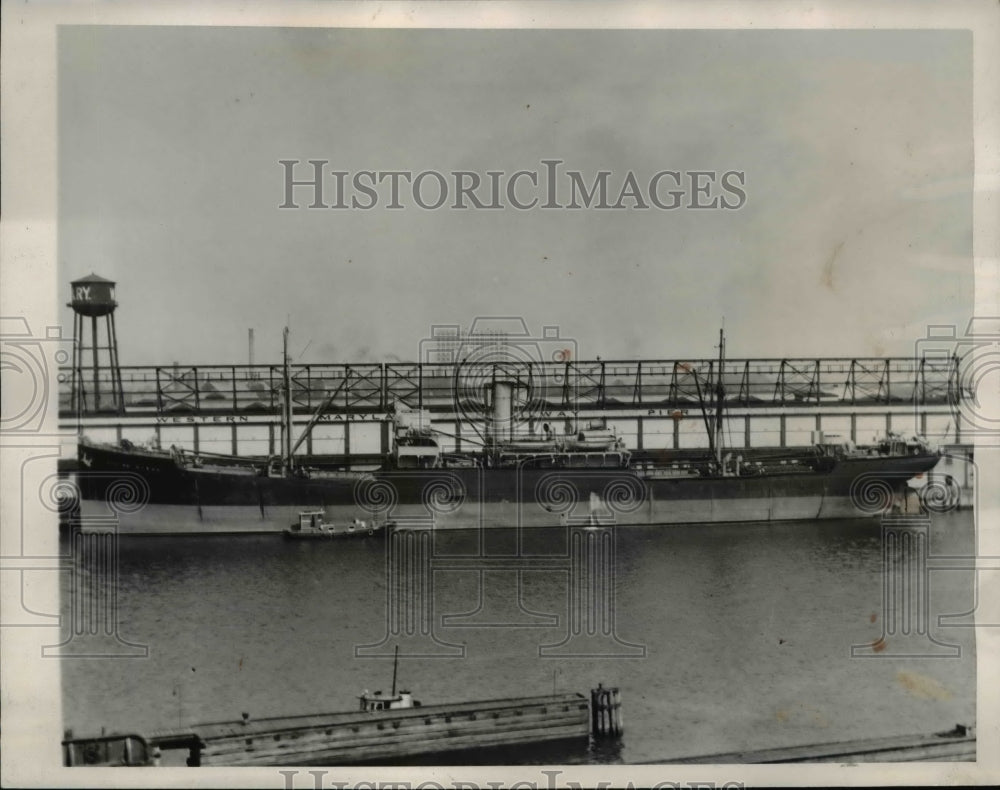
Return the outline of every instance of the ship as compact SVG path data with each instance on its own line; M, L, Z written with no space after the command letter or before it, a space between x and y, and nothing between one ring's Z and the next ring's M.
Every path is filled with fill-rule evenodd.
M75 486L79 517L72 521L81 530L114 516L121 534L192 534L285 532L302 523L303 513L332 531L345 531L362 522L388 529L455 529L706 524L869 518L913 505L909 482L933 469L941 455L924 437L889 434L869 446L831 437L820 437L812 447L768 452L724 447L725 392L721 376L704 393L701 405L709 448L702 455L679 451L648 455L629 452L621 436L602 419L575 422L558 431L548 422L524 428L512 409L519 383L499 377L488 384L491 404L478 445L464 452L443 450L445 434L435 429L426 413L395 404L391 449L376 469L328 468L296 453L333 398L322 404L293 443L286 329L280 456L253 458L210 455L177 448L139 447L125 441L113 446L79 439ZM719 331L720 370L725 358L725 336Z

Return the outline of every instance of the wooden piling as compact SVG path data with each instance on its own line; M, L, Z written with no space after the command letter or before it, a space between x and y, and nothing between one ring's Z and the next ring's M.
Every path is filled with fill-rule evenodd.
M623 732L621 713L621 702L619 688L604 688L601 683L597 688L591 690L591 729L594 737L620 737Z

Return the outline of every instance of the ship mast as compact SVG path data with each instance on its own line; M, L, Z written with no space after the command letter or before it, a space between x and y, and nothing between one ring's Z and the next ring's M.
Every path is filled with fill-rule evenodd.
M725 358L725 346L724 329L720 328L719 335L719 364L716 376L716 403L714 433L714 441L715 459L720 471L722 470L722 449L723 417L725 393L723 377Z
M283 329L283 389L282 412L282 461L283 471L290 472L292 468L292 409L291 386L288 351L289 330L287 326Z

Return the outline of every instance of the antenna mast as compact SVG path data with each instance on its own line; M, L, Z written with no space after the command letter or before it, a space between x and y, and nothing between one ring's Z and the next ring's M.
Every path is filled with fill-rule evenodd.
M396 644L394 652L394 662L393 675L391 696L394 698L396 695L397 680L398 658L398 644Z

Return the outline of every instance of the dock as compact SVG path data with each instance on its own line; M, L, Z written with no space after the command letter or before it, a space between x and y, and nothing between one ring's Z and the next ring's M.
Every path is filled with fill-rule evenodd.
M959 724L952 730L938 733L896 736L874 739L862 739L751 751L741 751L677 759L667 759L662 762L674 764L754 764L814 762L823 763L898 762L925 761L976 761L976 744L975 727Z
M683 424L701 420L701 396L723 383L733 447L782 450L812 446L814 432L826 432L860 445L894 427L925 435L958 459L972 458L972 434L952 420L955 405L972 396L962 384L960 359L952 355L919 357L751 358L725 360L703 359L546 360L541 357L516 363L517 377L531 381L539 418L562 420L561 414L620 421L637 462L667 452L681 459L690 448L681 438ZM124 439L167 447L173 444L190 452L248 457L279 455L281 375L276 364L175 364L120 367L95 371L94 386L73 367L59 368L59 418L61 427L118 445ZM322 410L326 437L308 435L301 451L315 466L362 469L378 467L391 450L392 408L397 404L424 412L443 430L454 431L455 452L478 446L475 434L466 426L468 407L457 402L456 383L468 366L450 353L433 355L438 361L290 364L291 418L298 434ZM510 373L511 361L487 358L473 368L477 380L488 381ZM950 471L965 493L971 493L971 473L958 464ZM466 349L478 349L482 339L471 337L463 341ZM377 435L377 448L361 437L363 432ZM262 432L267 436L265 448L259 445Z
M597 720L601 728L594 736L621 736L618 689L598 690L591 695L602 702L600 714L591 711L591 702L579 692L389 709L260 718L244 714L242 719L199 724L147 734L64 740L63 744L65 765L127 764L132 765L156 765L165 750L185 750L189 767L214 766L349 765L418 758L467 750L542 743L578 741L584 750ZM128 749L116 741L128 742Z

